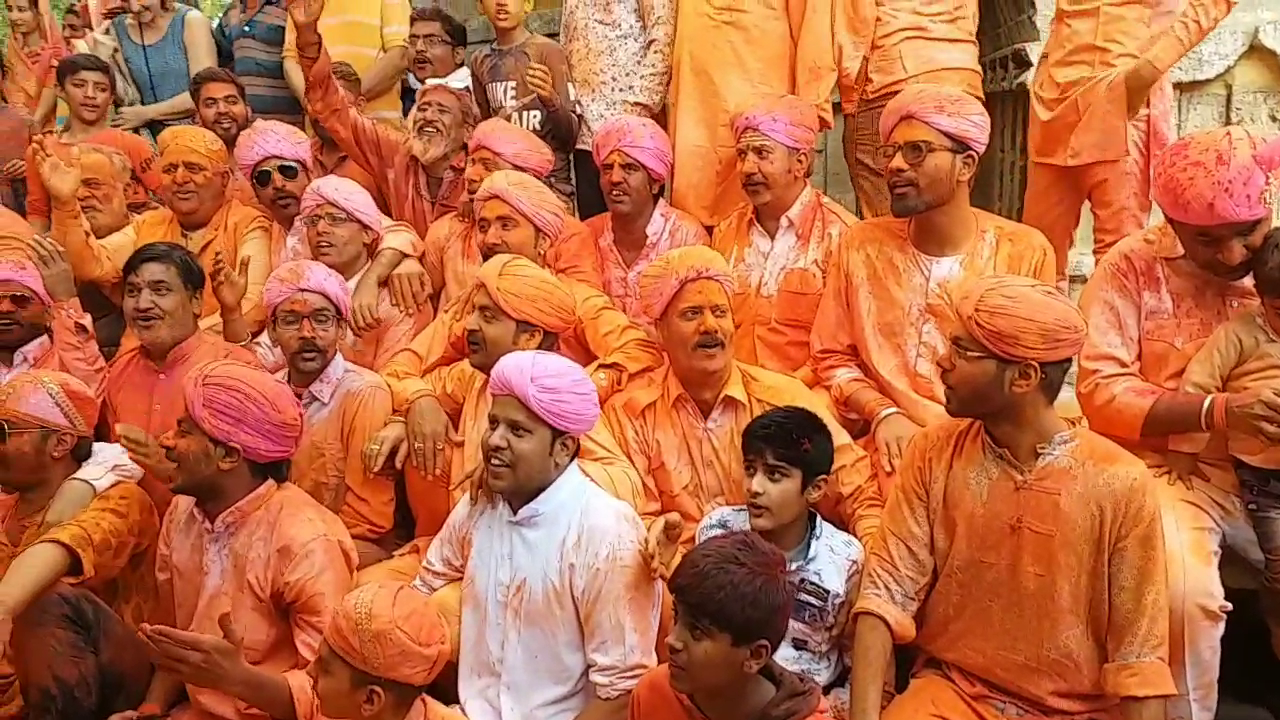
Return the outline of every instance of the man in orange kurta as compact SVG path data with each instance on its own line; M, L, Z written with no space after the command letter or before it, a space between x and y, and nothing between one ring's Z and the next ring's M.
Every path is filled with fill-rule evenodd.
M1093 255L1100 260L1119 240L1142 229L1150 218L1150 163L1168 143L1172 132L1173 93L1167 73L1231 12L1237 0L1190 0L1175 20L1180 5L1174 0L1125 0L1107 3L1105 14L1086 4L1059 3L1032 83L1029 134L1029 162L1023 210L1023 220L1044 232L1054 246L1060 279L1066 277L1068 256L1086 199L1093 216Z
M825 127L831 127L831 93L836 81L833 0L687 0L678 4L670 93L669 127L675 154L672 205L693 215L705 226L715 226L745 199L735 171L736 154L731 117L766 95L792 94L815 107Z
M908 447L885 510L879 541L869 546L855 617L850 717L854 720L989 720L1011 717L1116 717L1164 720L1165 698L1176 693L1169 667L1168 593L1163 570L1164 546L1157 486L1146 466L1115 443L1060 418L1053 405L1088 331L1080 310L1051 284L1016 276L991 274L960 290L955 302L957 321L939 363L951 417L922 431ZM904 693L881 710L882 691L893 645L910 643L924 655Z
M95 497L70 518L49 528L45 520L51 509L50 498L78 475L93 453L93 436L100 405L93 388L69 375L49 369L20 372L0 387L0 419L4 424L5 441L0 447L0 525L0 645L0 679L0 718L25 710L29 718L98 717L130 708L140 701L151 673L145 650L134 629L151 618L156 604L154 562L160 520L147 494L130 481L116 484Z
M687 548L693 544L696 527L707 512L721 505L746 505L747 484L743 474L740 445L742 430L753 417L772 408L791 405L807 408L826 420L835 438L836 454L827 495L817 509L867 544L877 531L882 504L869 459L827 411L821 398L797 379L735 360L732 352L735 323L732 310L733 279L725 258L707 246L694 246L673 250L655 260L640 276L640 296L664 348L665 366L639 377L607 402L602 419L644 481L644 503L640 511L650 528L648 552L669 571L677 547Z
M1039 231L971 207L970 188L979 159L989 140L990 120L981 102L959 90L935 85L914 85L897 94L884 108L879 131L886 146L888 186L893 189L892 216L865 220L852 227L834 259L811 338L814 366L843 423L871 428L862 445L872 454L883 486L893 474L910 437L921 428L945 419L944 391L935 362L946 350L946 329L951 315L947 295L964 278L999 273L1054 281L1053 251Z
M1254 256L1271 226L1275 204L1274 187L1280 176L1280 140L1264 141L1241 127L1230 126L1188 135L1174 142L1153 164L1153 198L1167 219L1121 241L1099 264L1079 300L1090 325L1090 336L1080 354L1077 399L1092 429L1113 438L1156 468L1165 467L1170 440L1175 436L1230 428L1280 445L1280 395L1275 392L1206 395L1182 391L1181 381L1188 364L1219 324L1259 303L1250 273ZM1225 440L1204 448L1193 481L1158 483L1166 516L1168 575L1171 591L1171 662L1180 694L1170 716L1210 720L1216 711L1222 636L1229 607L1218 571L1223 541L1261 567L1261 553L1245 518ZM1267 618L1274 637L1280 629L1280 621L1273 615Z
M791 95L763 100L734 117L733 128L737 144L737 173L748 200L715 227L710 245L727 258L735 276L734 316L737 323L734 350L737 360L796 377L812 388L817 380L810 365L810 334L822 295L830 259L838 252L856 218L809 183L820 121L812 106Z
M134 219L126 228L104 238L92 239L87 231L76 196L81 182L77 150L73 149L70 161L63 161L46 148L37 154L43 180L53 201L52 235L66 250L78 281L95 283L106 290L122 280L121 268L132 252L148 242L176 241L196 253L206 273L212 270L214 256L220 254L231 267L238 267L242 258L248 259L248 288L240 310L253 330L260 330L266 322L261 303L261 288L270 270L270 221L259 211L243 204L227 195L231 172L229 155L221 140L209 130L192 126L175 126L162 133L159 142L162 181L160 193L168 207L149 211ZM222 320L217 300L210 288L200 304L201 328L220 329Z
M287 480L288 460L296 451L303 431L302 408L288 385L257 368L232 361L213 361L187 374L179 391L185 405L182 417L160 441L166 453L176 461L173 489L179 496L164 517L157 550L156 577L166 625L195 633L221 635L230 630L245 639L238 648L245 661L270 673L306 668L317 656L322 634L335 605L350 591L357 558L350 536L340 519ZM246 720L263 716L233 697L213 689L196 669L158 652L157 668L144 702L136 708L139 715ZM163 629L143 625L142 632L152 646L164 641ZM184 687L188 701L178 706Z
M844 119L843 139L844 155L857 198L859 215L865 219L888 215L890 196L884 174L887 161L877 155L883 141L878 130L886 105L903 89L913 84L934 84L950 87L982 101L983 91L978 38L979 0L945 0L923 3L913 0L849 0L837 3L835 36L840 104Z
M568 221L566 206L544 183L526 174L510 170L498 170L483 182L475 199L479 248L483 257L490 258L499 254L518 254L550 270L552 239L561 237ZM560 352L584 366L591 366L592 376L605 398L625 385L631 377L661 364L660 348L642 330L617 309L603 293L588 284L560 276L575 298L577 323L560 337ZM465 322L473 310L465 297L454 301L405 349L395 355L381 371L391 387L398 412L419 388L420 379L432 370L463 359L466 348Z

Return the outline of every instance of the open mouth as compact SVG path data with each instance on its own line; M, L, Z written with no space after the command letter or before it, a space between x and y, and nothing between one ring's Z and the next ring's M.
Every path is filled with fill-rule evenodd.
M323 359L323 355L320 351L308 349L306 350L299 351L294 354L295 359L308 363L317 362Z
M711 337L702 339L696 342L694 346L696 350L708 352L722 350L724 347L724 342L718 338Z
M610 190L608 194L609 198L616 201L621 201L627 199L628 196L624 189L615 188Z
M335 247L332 243L325 241L316 242L315 248L315 252L319 254L331 252Z
M509 469L510 466L507 460L495 454L490 454L487 460L487 466L491 469Z
M444 136L444 129L437 123L429 121L424 121L419 123L416 132L416 136L421 139L429 139L433 140L438 139Z
M134 317L133 324L136 328L143 329L150 329L160 325L161 317L154 315L146 314Z
M887 187L892 194L903 194L915 188L915 183L905 180L891 180L887 182Z
M197 197L197 193L193 190L178 190L173 192L173 196L175 199L187 201L188 200L195 200Z
M0 319L0 332L10 332L19 329L22 325L18 322L11 319Z
M213 122L214 127L220 130L227 131L233 131L236 127L236 123L234 119L228 117L224 118L220 117Z

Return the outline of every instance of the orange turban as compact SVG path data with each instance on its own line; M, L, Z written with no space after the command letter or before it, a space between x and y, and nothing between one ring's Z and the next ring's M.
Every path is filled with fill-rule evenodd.
M300 402L288 385L260 368L231 360L218 360L205 363L189 371L182 381L187 414L211 438L219 442L237 446L248 460L259 463L270 463L288 459L295 453L302 434L303 418Z
M26 219L6 207L0 206L0 257L9 257L30 260L34 259L28 245L34 234L34 230Z
M157 145L162 161L167 157L172 157L187 153L192 153L199 156L217 166L228 166L230 158L226 146L218 136L205 128L191 125L176 125L168 128L161 132L157 140Z
M997 355L1008 360L1049 363L1067 360L1077 355L1083 346L1088 331L1085 318L1073 301L1054 286L1027 277L1008 275L991 275L974 280L963 288L955 306L958 319L973 338Z
M524 257L511 254L499 254L481 265L476 281L486 289L496 304L508 315L517 320L529 323L551 333L561 334L570 331L577 323L576 301L570 290L550 272Z
M364 584L345 595L333 613L324 633L324 640L334 652L350 665L370 676L418 688L427 686L434 680L451 656L450 639L444 619L431 603L427 595L407 584L387 581Z
M654 259L641 273L637 281L640 310L651 322L660 318L674 297L685 284L702 279L714 280L722 286L731 299L734 291L734 283L731 270L726 260L720 253L704 245L694 245L670 250Z
M94 392L82 381L66 373L48 370L31 370L17 373L0 387L0 418L24 421L40 427L73 434L92 439L98 420L100 404Z
M543 182L524 172L508 170L498 170L490 175L482 184L473 201L478 205L490 199L500 200L509 205L551 240L559 239L566 222L566 206Z
M482 148L489 150L511 165L538 178L546 178L554 167L555 157L549 146L536 135L503 119L491 118L480 122L474 129L468 142L468 150L473 153Z
M910 84L898 93L884 108L879 123L879 134L882 142L887 142L894 128L903 120L914 118L943 134L968 146L981 155L989 145L991 129L990 117L983 103L967 93L947 86L931 84Z
M1265 141L1239 126L1226 126L1185 136L1172 143L1154 162L1152 170L1152 196L1167 218L1201 227L1253 222L1271 216L1280 192L1280 138Z
M818 113L814 106L790 94L762 101L734 117L732 125L735 138L740 140L743 134L749 131L755 131L793 150L810 150L814 148L820 129Z

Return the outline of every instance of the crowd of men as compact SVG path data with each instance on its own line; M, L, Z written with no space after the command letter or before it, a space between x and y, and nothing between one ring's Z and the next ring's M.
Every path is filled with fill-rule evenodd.
M1212 720L1227 605L1217 563L1226 543L1260 567L1264 613L1280 655L1280 232L1280 142L1233 125L1170 139L1165 73L1231 11L1233 0L1192 0L1177 14L1124 3L1112 17L1061 3L1034 84L1026 224L973 207L970 193L993 132L977 67L976 2L957 0L935 14L916 3L645 2L566 2L561 45L524 27L532 2L481 0L497 38L466 59L463 26L438 9L405 11L409 40L357 66L334 55L350 51L347 0L289 0L279 88L250 83L222 66L196 70L189 85L195 123L164 128L155 146L111 124L118 75L94 53L60 56L52 80L70 115L61 131L36 134L19 165L28 182L26 217L0 210L0 720L87 718L469 720L996 720ZM860 215L827 197L810 179L838 88ZM1065 259L1084 199L1094 211L1098 266L1077 303L1064 292ZM1078 405L1057 402L1074 364Z

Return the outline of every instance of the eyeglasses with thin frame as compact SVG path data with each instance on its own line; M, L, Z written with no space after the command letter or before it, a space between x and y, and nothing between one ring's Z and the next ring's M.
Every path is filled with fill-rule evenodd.
M10 434L14 434L29 433L46 432L47 428L9 428L7 421L0 420L0 445L6 445Z
M453 43L449 38L436 35L409 35L407 41L410 46L415 46L421 44L431 48L448 47L454 47Z
M926 140L916 140L903 143L893 143L881 145L876 152L877 161L882 165L887 166L900 152L905 163L912 167L916 167L923 163L930 154L937 152L947 152L959 155L966 151L962 148L934 143Z
M957 344L953 341L948 341L948 347L951 354L958 359L970 361L987 360L1005 361L1004 359L987 352L969 349Z
M339 316L325 312L318 312L308 316L291 313L276 315L273 321L277 329L284 330L298 330L304 321L309 322L315 330L332 330L340 320Z
M302 166L298 163L290 161L283 161L272 167L264 167L253 172L252 179L254 185L261 189L269 187L272 183L274 177L277 173L286 181L295 181L301 176Z
M349 215L339 212L325 212L321 213L316 213L304 216L300 220L305 227L317 227L322 219L331 227L338 227L349 223L353 220Z

